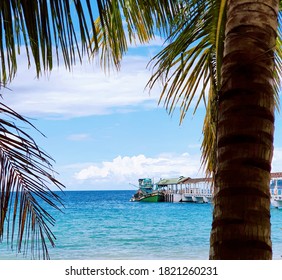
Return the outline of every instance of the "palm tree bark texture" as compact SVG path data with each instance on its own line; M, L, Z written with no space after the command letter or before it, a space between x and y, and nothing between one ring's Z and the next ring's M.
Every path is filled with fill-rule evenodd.
M274 50L276 42L279 0L228 0L226 6L226 21L224 52L221 74L221 89L218 97L217 168L215 175L214 207L212 228L210 240L210 259L272 259L272 252L270 214L270 195L269 188L271 165L273 150L274 120L274 111L275 107L273 74L274 70Z

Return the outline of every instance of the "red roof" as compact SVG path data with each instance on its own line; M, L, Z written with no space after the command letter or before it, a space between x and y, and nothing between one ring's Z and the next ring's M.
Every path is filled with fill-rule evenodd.
M186 178L182 180L181 179L181 183L186 184L192 183L196 184L194 183L205 182L212 182L212 178L193 178L187 177L189 178Z
M271 178L277 178L281 177L282 179L282 172L273 172L275 173L271 173Z

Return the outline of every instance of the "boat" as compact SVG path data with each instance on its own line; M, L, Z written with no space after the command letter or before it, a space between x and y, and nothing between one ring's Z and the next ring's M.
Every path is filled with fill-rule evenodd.
M159 190L157 186L153 184L152 179L148 178L143 178L138 180L139 183L138 190L132 197L130 200L132 202L160 202L164 201L164 194L163 192Z
M282 182L281 178L273 178L271 181L270 185L271 201L271 205L276 208L282 208Z
M271 198L271 204L273 207L282 209L282 196L280 195L272 195Z

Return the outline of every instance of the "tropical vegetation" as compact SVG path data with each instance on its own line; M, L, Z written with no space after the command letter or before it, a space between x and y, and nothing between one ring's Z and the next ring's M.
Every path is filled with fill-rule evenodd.
M270 205L269 182L273 149L274 111L278 106L281 71L281 14L282 0L247 1L181 0L177 1L131 0L96 0L99 16L93 16L90 0L82 1L2 1L0 5L1 41L0 47L1 67L1 82L4 86L13 79L17 69L17 54L22 50L20 46L24 46L28 55L28 64L35 63L38 74L51 70L55 59L59 64L61 51L64 63L68 69L85 54L99 57L102 67L106 68L114 66L119 68L121 60L129 45L137 41L143 43L148 42L156 36L162 36L165 40L164 49L151 60L153 74L147 85L151 88L159 81L164 84L160 99L170 114L179 107L182 122L194 99L197 98L196 107L202 101L207 109L203 128L202 159L208 175L213 175L215 188L213 222L210 243L210 259L270 259L272 255L270 232ZM34 240L35 232L40 232L40 239L46 256L47 251L42 229L46 229L46 222L53 222L33 197L38 195L49 203L52 199L59 200L48 190L44 179L61 186L50 173L42 170L50 168L48 158L23 131L1 119L1 122L10 132L1 132L1 151L12 152L6 163L1 164L2 175L0 198L1 204L0 237L3 238L5 220L9 218L8 209L13 209L12 236L14 236L16 219L20 220L20 232L17 243L20 250L24 232ZM4 112L27 121L7 107ZM78 17L79 33L75 32L73 16ZM45 233L52 244L53 239L49 228ZM42 211L44 219L39 222L37 218ZM32 151L26 142L34 144ZM16 133L11 133L10 128L15 129ZM15 171L8 167L11 163ZM10 199L15 192L15 199ZM18 134L22 135L14 141ZM16 215L18 207L20 215Z

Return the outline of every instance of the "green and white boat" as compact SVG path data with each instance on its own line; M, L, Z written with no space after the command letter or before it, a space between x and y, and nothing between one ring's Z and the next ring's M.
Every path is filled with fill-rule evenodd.
M142 178L144 179L139 179L139 184L138 191L134 194L130 200L130 201L135 202L160 202L164 201L164 196L163 192L158 189L158 187L153 184L152 179L148 178Z

